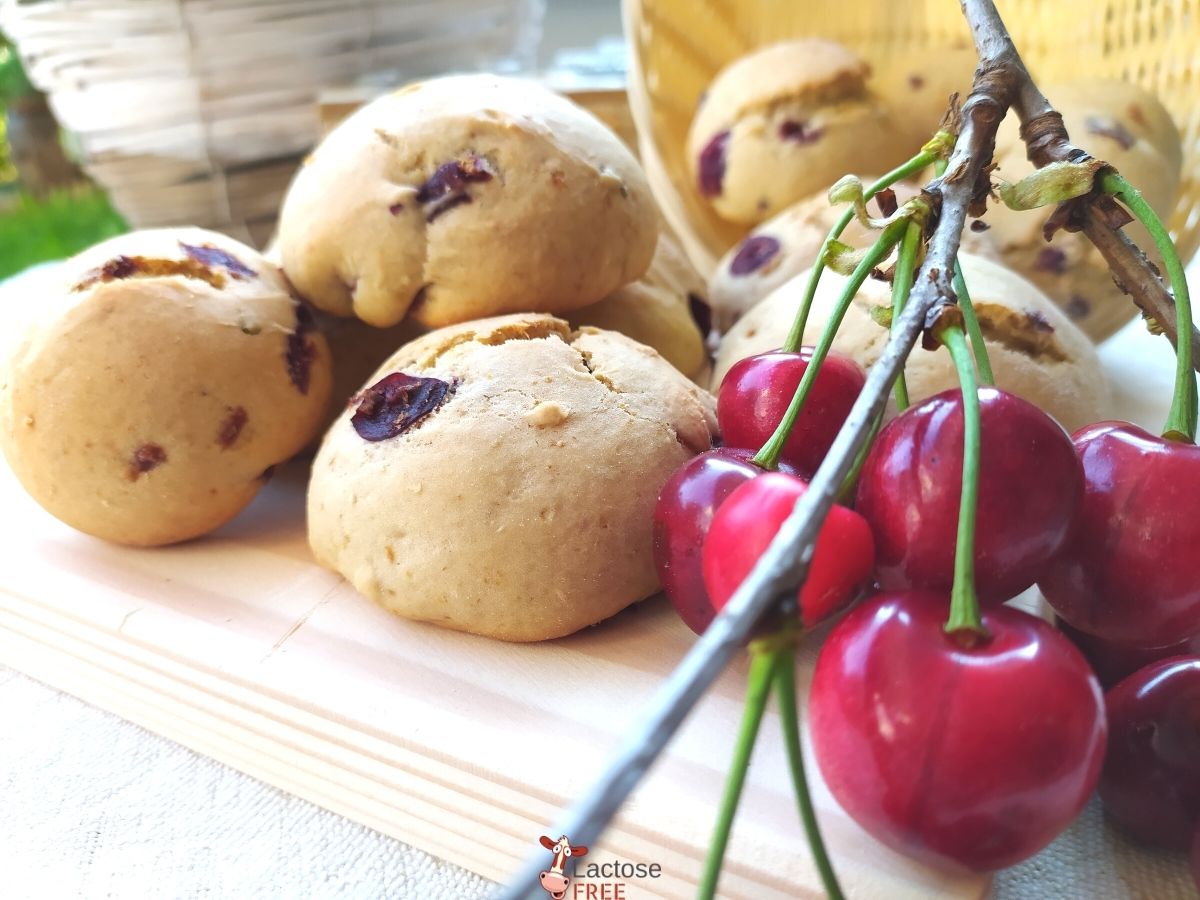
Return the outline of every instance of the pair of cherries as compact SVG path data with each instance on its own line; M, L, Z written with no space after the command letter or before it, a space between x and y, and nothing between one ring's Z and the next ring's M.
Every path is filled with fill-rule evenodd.
M1042 592L1063 621L1059 624L1089 659L1106 687L1110 740L1099 793L1107 815L1134 838L1166 849L1185 850L1200 827L1200 556L1200 447L1157 437L1128 423L1106 422L1087 427L1073 437L1085 474L1085 495L1070 539L1038 582Z
M943 631L952 579L962 477L963 417L961 393L951 390L915 406L884 427L864 463L855 510L837 505L820 532L808 580L800 589L800 616L806 628L852 601L873 573L886 592L871 598L837 625L821 654L812 689L813 737L822 771L837 800L876 837L910 854L955 868L990 869L1013 863L1039 850L1075 817L1096 784L1105 737L1102 694L1082 655L1042 620L1012 609L989 609L983 616L990 637L965 647ZM781 458L793 475L764 475L748 458L773 432L811 356L804 351L755 356L733 367L718 393L718 417L727 446L692 459L666 484L655 513L655 552L664 588L689 627L701 632L757 560L805 487L801 479L819 465L865 381L854 362L832 353L825 361ZM1065 431L1039 409L1005 392L986 387L979 392L983 437L975 557L977 590L993 606L1034 584L1066 541L1084 488L1079 461Z
M662 489L654 516L654 554L661 585L686 625L701 634L755 564L808 485L805 480L819 465L866 381L862 370L850 359L834 355L825 360L806 405L782 453L779 473L767 473L751 461L757 448L768 441L807 368L812 353L806 349L799 353L775 352L748 358L735 365L723 382L718 395L718 421L726 446L699 454L675 472ZM808 578L799 591L799 613L805 625L813 625L854 599L873 572L874 552L871 531L863 519L844 506L835 506L820 532Z

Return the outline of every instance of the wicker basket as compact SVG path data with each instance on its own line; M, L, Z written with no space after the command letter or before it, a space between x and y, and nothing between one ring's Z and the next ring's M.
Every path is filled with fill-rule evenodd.
M639 135L641 156L663 211L700 271L710 274L719 256L747 230L720 220L697 195L687 174L684 156L685 139L699 97L723 65L757 47L792 37L819 35L842 41L881 69L901 54L967 47L969 36L957 0L855 0L851 2L778 3L766 0L624 0L625 28L630 41L629 96ZM1017 45L1035 77L1048 82L1090 77L1130 79L1156 92L1172 114L1183 136L1184 156L1180 194L1169 221L1184 261L1191 259L1200 244L1200 99L1196 94L1197 54L1200 49L1200 21L1194 4L1177 0L996 0Z
M327 86L367 81L381 86L446 70L488 68L528 69L533 65L545 0L86 0L0 0L0 26L14 39L34 83L48 94L57 118L77 142L83 167L110 192L114 204L135 227L187 223L212 227L260 245L272 227L286 185L299 160L319 137L317 95Z

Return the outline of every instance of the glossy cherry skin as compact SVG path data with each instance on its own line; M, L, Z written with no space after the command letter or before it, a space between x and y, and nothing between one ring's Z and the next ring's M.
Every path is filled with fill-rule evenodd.
M766 549L807 488L807 484L800 478L776 471L762 475L741 485L731 492L714 516L702 553L704 581L716 611L722 609ZM851 603L860 593L871 577L874 561L873 540L867 523L854 511L835 504L821 528L807 576L798 593L800 619L804 626L814 625Z
M774 351L749 357L738 362L728 371L718 391L717 418L726 445L758 450L767 442L780 422L809 364L813 348L804 346L798 353ZM811 477L827 453L865 382L863 370L849 357L831 351L822 364L815 382L781 455L804 477Z
M811 689L809 716L817 762L834 797L861 826L886 845L941 868L989 871L1014 864L1046 846L1077 816L1091 794L1101 768L1106 732L1101 688L1081 654L1049 624L1020 610L1001 606L982 613L991 638L967 650L942 631L950 600L942 593L912 591L875 595L853 609L835 626L819 653Z
M1031 586L1066 539L1082 493L1082 471L1068 435L1054 419L1020 397L985 386L978 391L981 408L980 478L975 547L976 588L983 603L1001 603ZM963 420L961 391L945 391L909 408L882 429L863 466L855 508L870 522L876 539L879 582L885 591L911 588L949 590L952 583L962 481Z
M1176 656L1200 655L1200 633L1194 636L1166 647L1154 648L1142 648L1105 640L1077 630L1059 618L1055 624L1085 656L1105 689L1111 688L1120 681L1140 669L1157 661Z
M1039 581L1039 587L1059 615L1076 628L1105 639L1149 646L1169 645L1200 631L1200 447L1163 440L1127 422L1104 422L1080 430L1073 439L1084 469L1085 491L1073 537Z
M1120 682L1105 696L1110 733L1107 756L1099 787L1106 813L1135 838L1167 848L1185 850L1200 822L1200 657L1177 657L1149 665Z
M734 448L720 448L702 453L690 460L674 473L661 490L655 509L653 523L654 556L660 583L680 617L697 635L703 632L716 614L705 587L701 567L701 549L716 510L736 487L757 476L763 471L748 461L754 451Z

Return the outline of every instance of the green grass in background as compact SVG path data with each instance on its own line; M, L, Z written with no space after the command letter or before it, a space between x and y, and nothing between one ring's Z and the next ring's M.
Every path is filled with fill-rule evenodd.
M67 257L97 242L128 230L127 224L111 206L103 192L91 185L53 191L45 197L35 199L21 194L12 205L0 203L0 279L6 278L36 263Z
M31 197L22 187L20 173L13 165L7 140L6 113L8 104L20 102L34 91L10 42L0 33L0 281L36 263L67 257L101 240L128 230L127 224L111 206L103 192L93 185L83 183Z

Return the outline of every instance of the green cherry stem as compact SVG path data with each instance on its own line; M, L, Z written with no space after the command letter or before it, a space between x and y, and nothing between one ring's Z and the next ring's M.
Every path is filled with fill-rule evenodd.
M773 434L753 458L751 462L769 471L776 470L779 457L788 439L821 367L831 348L836 333L855 295L872 270L884 260L900 240L908 222L907 218L900 218L888 225L855 269L846 283L807 365L805 372L781 421Z
M956 256L953 285L963 317L965 328L970 340L978 372L979 381L987 385L994 385L995 381L989 355L975 309L965 281L960 260ZM936 176L942 177L947 165L946 159L938 159L934 165Z
M819 281L825 267L824 260L832 243L840 237L854 216L854 209L850 206L843 213L825 239L810 274L802 302L782 350L795 353L801 345ZM899 181L918 173L941 157L932 140L922 151L908 161L889 172L864 190L864 199L869 200L878 193Z
M978 372L979 382L990 386L995 384L995 378L991 367L989 355L977 315L965 281L960 260L956 257L953 288L957 296L962 313L965 328L970 340Z
M917 264L917 257L923 235L923 224L918 220L914 219L909 221L899 247L893 280L891 318L891 331L895 330L897 322L905 306L912 287ZM858 453L838 492L838 502L851 506L865 460L882 425L883 417L882 412L874 418L868 439ZM904 374L901 370L894 387L897 410L903 411L910 405Z
M745 781L750 758L768 699L773 678L782 651L776 649L768 651L756 650L752 647L746 699L741 723L714 830L697 893L698 899L709 900L714 897L732 826L733 820Z
M799 813L819 875L829 900L845 900L820 831L806 777L800 734L795 682L795 647L790 647L781 653L775 672L775 683L788 761Z
M883 423L884 412L880 411L873 421L866 441L856 456L851 468L839 488L836 502L849 506L853 506L858 482L867 457Z
M1116 171L1106 171L1100 178L1100 188L1120 200L1147 229L1165 265L1170 286L1175 298L1178 334L1182 337L1176 341L1176 376L1172 403L1162 435L1169 439L1194 443L1197 429L1197 386L1192 364L1192 344L1187 338L1192 329L1192 313L1189 289L1178 254L1167 230L1159 217L1135 187Z
M980 405L973 361L961 326L956 323L945 326L937 332L937 337L948 349L958 374L963 398L964 422L962 484L950 613L945 629L951 635L958 636L965 631L974 635L961 635L971 640L987 636L981 617L974 581L974 557L981 442Z
M918 253L923 235L923 227L921 223L911 219L906 229L899 249L893 277L892 294L891 331L894 333L912 288ZM902 412L910 405L904 373L902 369L895 383L894 388L897 410Z

